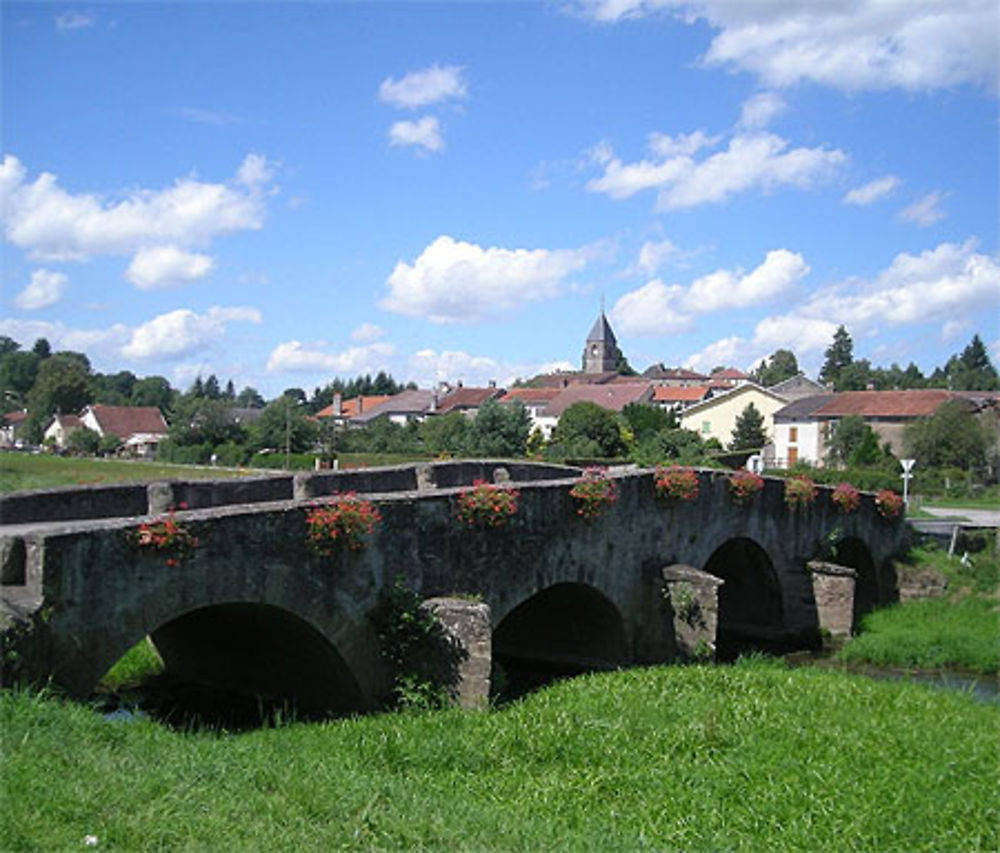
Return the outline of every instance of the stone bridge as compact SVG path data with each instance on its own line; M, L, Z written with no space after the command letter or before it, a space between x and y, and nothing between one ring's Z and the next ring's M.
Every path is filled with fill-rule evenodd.
M666 503L656 496L650 469L614 472L619 498L592 521L579 516L570 490L583 472L576 468L526 463L475 461L227 480L163 482L18 493L0 500L1 624L5 679L50 680L73 695L86 697L105 672L133 645L149 635L169 670L195 680L270 696L294 697L301 705L354 711L376 706L388 686L372 615L384 588L398 576L433 608L469 651L462 696L468 704L483 700L492 662L518 678L714 655L726 659L747 648L798 648L816 645L822 632L848 633L860 612L896 597L892 559L905 547L905 523L881 518L868 494L855 512L841 516L823 487L812 506L792 511L784 504L782 480L773 479L745 506L729 497L725 471L700 470L698 498ZM346 490L362 494L377 506L383 519L361 549L318 556L306 541L306 509ZM519 491L518 510L503 528L470 528L455 517L457 495L478 479L508 483ZM136 547L130 531L175 505L177 519L200 540L191 557L168 566L162 555Z

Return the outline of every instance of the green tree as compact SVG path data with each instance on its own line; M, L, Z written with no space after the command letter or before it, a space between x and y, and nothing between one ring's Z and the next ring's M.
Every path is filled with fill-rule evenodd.
M608 458L619 456L627 450L622 437L618 419L614 413L591 402L579 402L570 406L562 413L553 435L553 445L568 455L588 456L593 455ZM554 453L559 452L552 447Z
M800 373L796 355L788 349L778 349L768 358L763 360L755 370L751 371L751 375L756 383L764 387L769 387L796 376Z
M767 436L764 424L764 417L754 404L750 401L737 417L729 444L729 450L744 450L762 448L767 442Z
M473 421L469 439L470 450L477 455L488 457L519 457L524 455L531 427L530 418L522 403L516 402L508 405L499 403L495 400L487 400L480 407Z
M3 393L5 399L23 404L36 381L39 365L41 360L34 352L17 350L11 350L4 353L0 360L0 389Z
M942 404L931 416L919 419L904 429L903 442L907 455L915 458L922 467L953 467L969 470L979 470L987 464L990 450L996 439L991 430L972 413L971 406L964 400L952 400Z
M246 440L246 431L232 416L229 404L223 401L185 395L178 403L169 431L170 440L178 446L203 445L215 446L223 443L232 442L240 443Z
M636 441L640 442L645 438L664 430L674 429L679 426L676 414L653 405L638 403L629 403L623 408L622 413Z
M46 338L42 337L35 340L32 350L32 353L36 355L40 360L45 359L50 357L52 353L50 344Z
M86 427L81 427L72 431L66 441L67 449L75 455L88 455L92 456L97 454L100 446L101 437L99 433Z
M251 425L248 444L252 450L259 451L266 448L294 453L302 453L312 449L317 437L317 429L315 423L306 419L306 410L294 397L283 395L266 406L258 419Z
M419 426L419 435L425 449L430 453L436 454L447 453L453 455L463 454L468 446L472 428L470 420L463 414L459 412L451 412L447 414L428 418Z
M836 387L841 371L853 362L853 342L845 327L841 324L836 330L831 344L825 352L825 361L819 373L819 380L824 383L831 383Z
M168 380L162 376L154 375L137 380L132 387L130 398L131 405L136 406L158 407L162 413L166 413L172 408L174 400L174 392Z
M836 392L865 390L872 379L872 371L870 363L866 358L861 360L853 361L840 370L834 382Z
M265 401L261 394L254 387L246 386L239 393L235 399L235 406L242 408L263 408L265 405Z
M646 467L663 463L695 464L704 460L707 448L700 435L695 431L678 428L668 428L646 436L638 441L633 456L635 462Z
M35 382L28 396L28 409L43 421L56 412L67 414L78 412L92 400L89 371L75 354L66 352L56 354L40 362Z
M956 390L990 391L998 389L998 377L997 370L991 362L986 348L977 333L959 356L954 356L949 360L945 368L949 388Z

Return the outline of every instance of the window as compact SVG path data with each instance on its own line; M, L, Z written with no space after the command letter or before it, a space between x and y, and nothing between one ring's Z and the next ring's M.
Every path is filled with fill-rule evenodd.
M706 420L702 422L701 430L702 434L707 434L711 432L711 422Z
M789 428L789 443L797 443L797 427L793 426Z

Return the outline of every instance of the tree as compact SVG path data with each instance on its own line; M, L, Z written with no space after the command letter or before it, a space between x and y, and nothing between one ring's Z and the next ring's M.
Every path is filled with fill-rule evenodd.
M100 434L93 430L86 427L81 427L72 431L67 439L67 449L72 453L76 455L88 455L92 456L97 454L100 444L101 438Z
M853 467L867 467L874 466L886 461L886 455L880 446L878 435L864 420L860 415L850 415L841 419L833 426L827 439L827 458L830 464Z
M562 413L553 435L553 443L568 454L584 456L593 455L609 458L621 455L627 449L621 435L618 419L614 413L591 402L579 402L570 406Z
M234 385L232 380L230 378L226 384L223 394L224 398L231 401L235 400L236 394Z
M55 413L75 413L79 411L91 401L90 377L88 371L74 353L58 353L40 362L36 379L28 398L28 408L42 420Z
M696 464L704 459L707 448L700 435L695 431L678 428L668 428L644 437L638 441L634 454L634 461L643 466L650 466L662 463Z
M161 412L165 413L172 408L174 393L168 380L161 376L155 375L136 380L132 388L130 400L132 406L157 406Z
M203 444L214 446L229 442L239 443L245 440L246 433L243 427L235 421L231 414L229 404L224 401L186 395L180 401L168 432L172 443L181 446Z
M948 386L954 390L973 390L978 391L998 389L998 372L991 362L985 346L977 333L959 356L954 356L949 360L945 368Z
M668 411L656 406L638 403L629 403L623 408L622 413L630 428L636 441L640 442L645 438L663 430L674 429L679 426L676 415L673 411Z
M952 400L942 404L931 416L919 419L904 429L903 442L907 455L915 458L922 467L954 467L972 471L981 468L987 463L990 447L995 439L984 425L974 416L968 403L962 400Z
M40 359L45 359L51 356L51 347L47 339L43 337L39 337L35 342L31 351Z
M751 376L758 385L769 387L796 376L800 373L796 356L792 351L785 349L778 349L768 358L763 360L755 370L751 371Z
M246 386L239 393L234 400L237 407L246 408L264 408L265 401L261 394L254 387Z
M522 403L518 402L509 405L501 404L494 400L487 400L480 407L473 422L469 438L469 449L478 455L489 457L519 457L524 455L531 427L530 418Z
M824 383L833 383L836 387L841 371L853 362L853 342L845 327L841 324L836 330L831 345L825 352L825 362L819 374L819 380Z
M419 425L419 434L424 447L428 452L436 454L446 453L454 455L463 453L468 446L471 429L470 420L463 414L459 412L450 412L446 414L429 418Z
M251 425L248 443L252 450L258 451L266 448L294 453L302 453L311 449L315 443L317 431L315 423L306 419L306 413L302 406L291 396L282 395L265 407L260 417Z
M764 417L751 401L737 417L729 446L729 450L738 450L757 449L763 447L767 442L767 437L764 425Z
M215 374L211 374L205 381L203 387L203 395L210 400L217 400L221 398L222 394L219 381Z
M871 366L867 359L862 359L851 363L843 367L834 382L836 392L866 390L872 378Z

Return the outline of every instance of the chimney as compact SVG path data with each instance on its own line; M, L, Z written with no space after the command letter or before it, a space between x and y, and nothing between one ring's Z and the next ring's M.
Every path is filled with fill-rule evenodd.
M356 414L360 415L363 411L364 402L363 404L364 396L360 394L357 398L357 404L356 408L357 408Z
M488 387L492 389L496 389L496 380L489 380Z
M332 417L337 418L341 417L343 412L342 403L342 394L338 392L333 394L332 405Z

